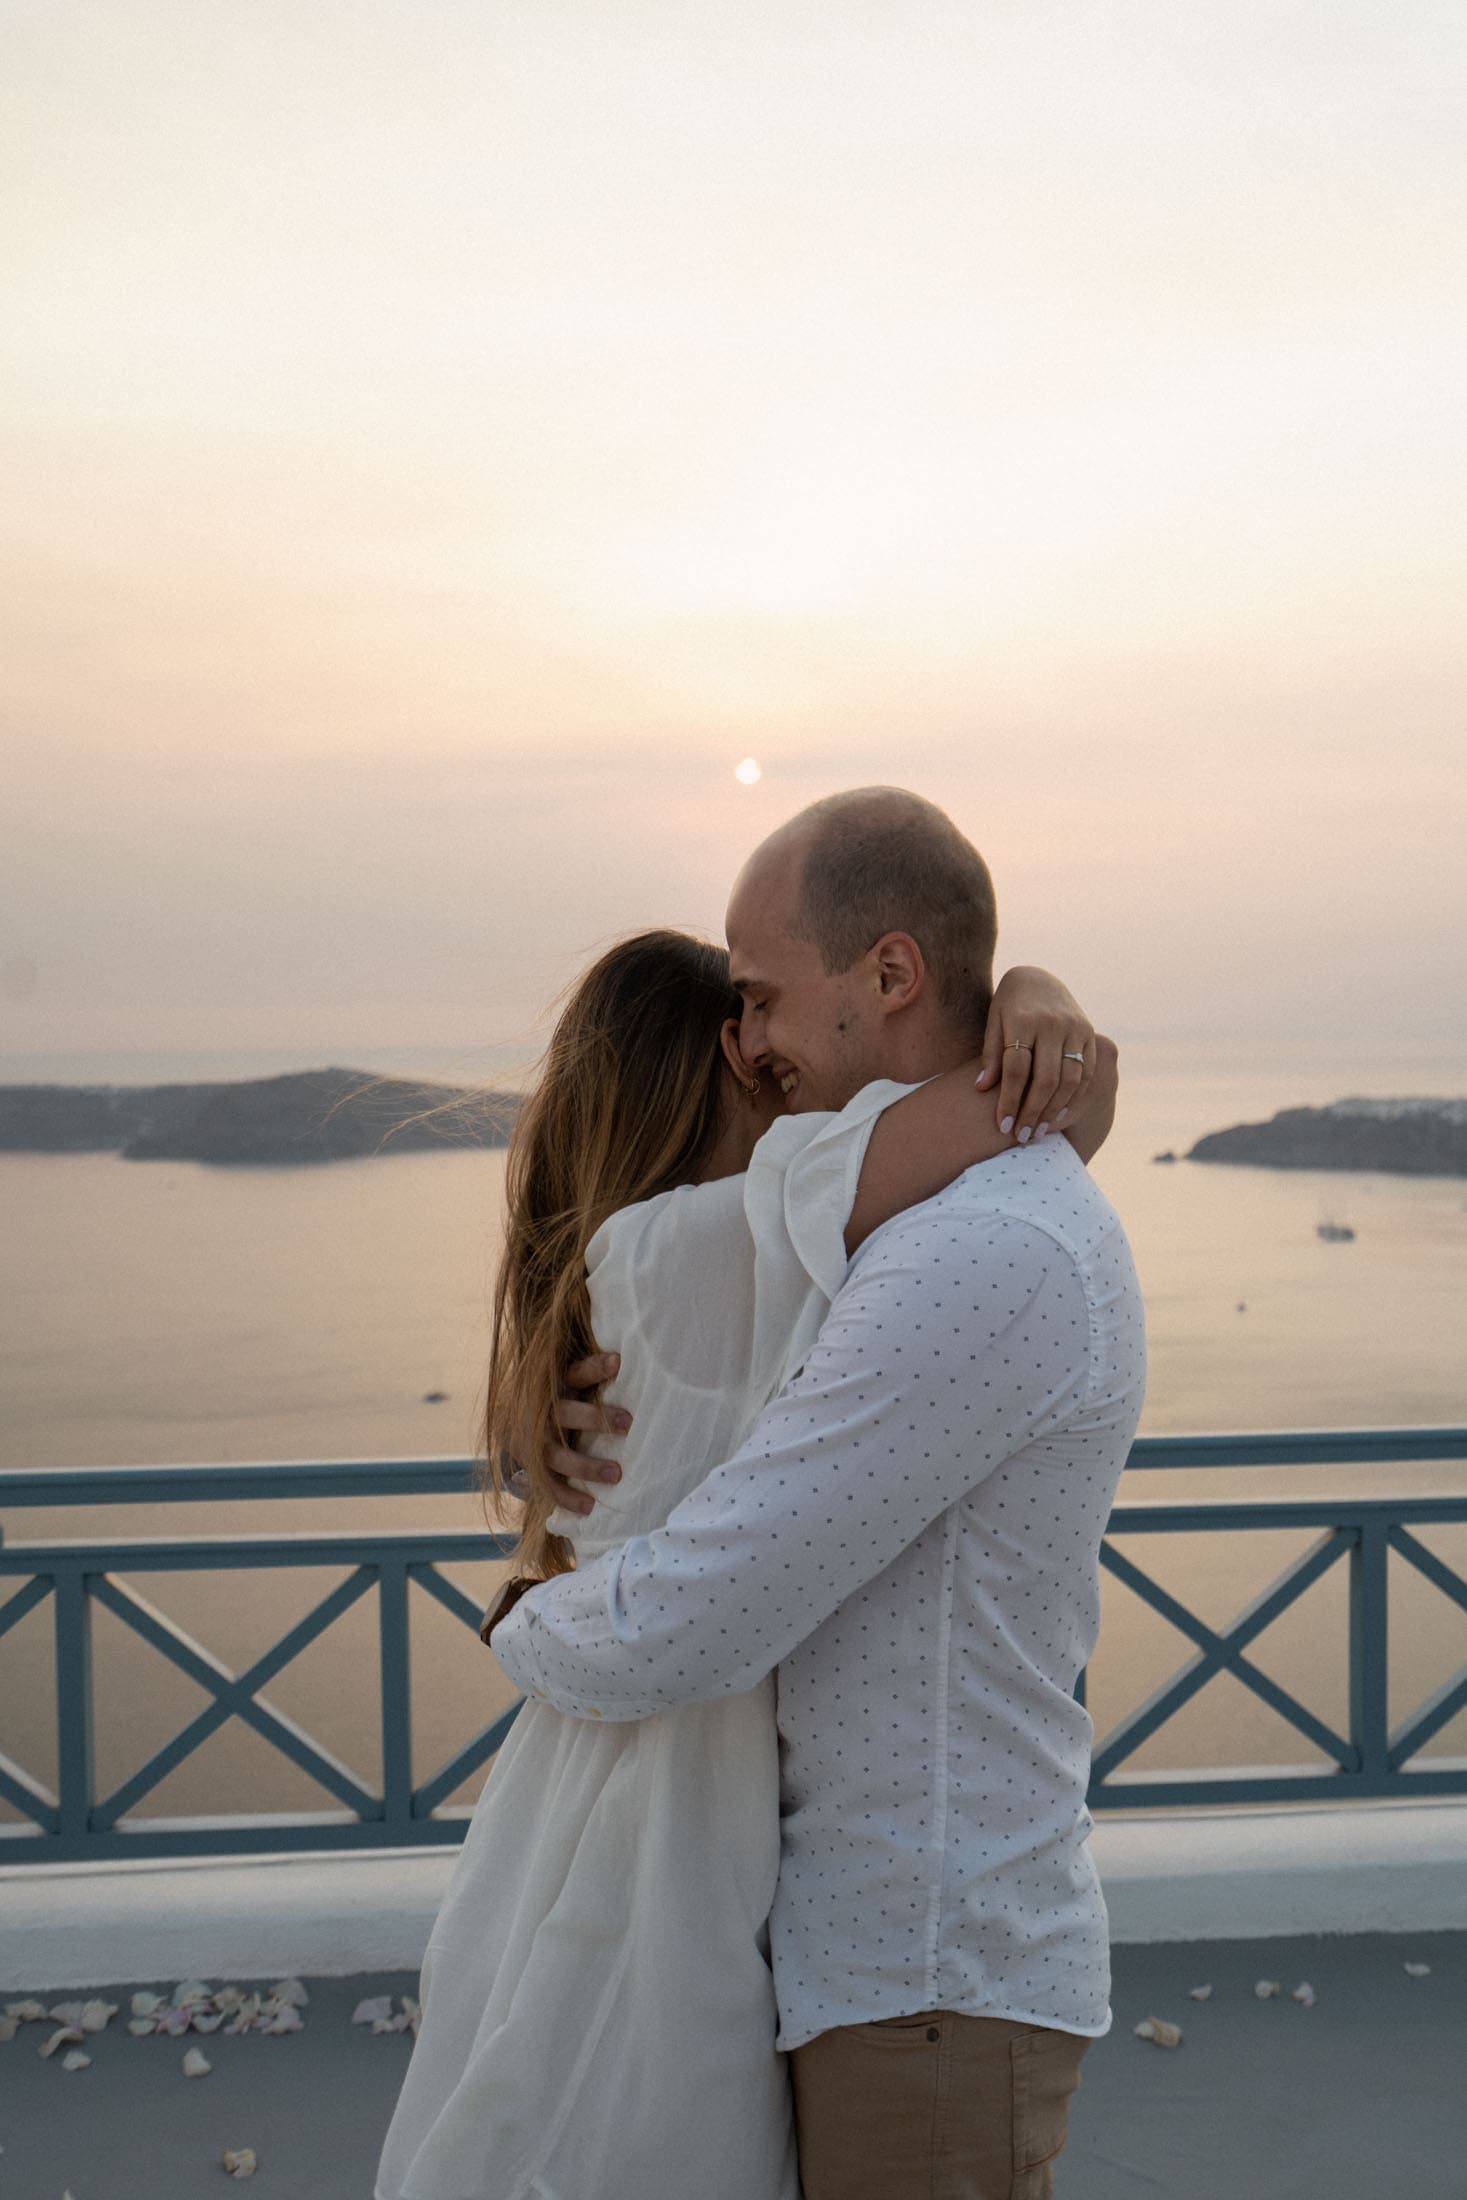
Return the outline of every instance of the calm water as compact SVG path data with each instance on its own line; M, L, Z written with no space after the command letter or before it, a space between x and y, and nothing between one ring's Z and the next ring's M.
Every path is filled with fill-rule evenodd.
M468 1454L475 1449L504 1156L452 1152L344 1162L315 1169L234 1171L103 1157L0 1156L0 1467ZM1467 1421L1467 1182L1154 1164L1151 1155L1231 1122L1353 1092L1467 1091L1467 1060L1415 1077L1302 1061L1271 1073L1187 1075L1129 1052L1122 1116L1094 1171L1127 1222L1147 1297L1152 1371L1143 1431ZM7 1538L482 1523L477 1498L262 1505L6 1513ZM99 1773L105 1791L205 1701L108 1614L97 1618ZM374 1694L356 1679L374 1649L370 1604L356 1607L265 1692L371 1781L378 1771ZM231 1667L249 1661L337 1578L314 1569L289 1576L236 1576L223 1598L204 1575L131 1580ZM426 1774L510 1694L475 1639L422 1597L414 1621L419 1774ZM330 1799L234 1721L147 1799L148 1810L330 1807ZM1344 1578L1337 1569L1261 1642L1257 1660L1337 1725L1346 1718L1338 1655ZM1310 1752L1224 1676L1150 1746L1141 1763L1213 1762L1220 1739L1258 1761L1303 1762ZM1307 1538L1282 1536L1169 1546L1157 1570L1211 1620L1237 1609ZM1091 1703L1101 1729L1181 1659L1180 1639L1112 1584ZM0 1639L4 1747L46 1781L54 1777L45 1610ZM1467 1656L1464 1616L1424 1585L1402 1604L1391 1675L1400 1713ZM1460 1487L1458 1468L1327 1471L1327 1487ZM138 1064L69 1073L137 1082L174 1075L259 1075L290 1063ZM1128 1496L1209 1495L1223 1478L1148 1474ZM374 1062L354 1054L353 1064L472 1072L465 1057ZM1235 1495L1283 1488L1279 1474L1256 1471L1228 1479ZM1321 1243L1315 1224L1330 1216L1355 1226L1354 1244ZM1443 1732L1433 1753L1467 1750L1467 1715ZM487 1598L494 1570L461 1568L464 1589ZM1437 1534L1442 1553L1467 1562L1467 1541ZM48 1074L6 1063L0 1077ZM1286 1486L1326 1487L1317 1471Z

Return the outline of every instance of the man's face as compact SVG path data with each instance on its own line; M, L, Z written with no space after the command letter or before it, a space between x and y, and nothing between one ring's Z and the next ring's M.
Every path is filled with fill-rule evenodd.
M739 1038L740 1051L753 1068L769 1068L783 1092L788 1111L838 1110L881 1070L872 1065L872 1048L880 1033L880 1017L873 1013L874 992L859 963L846 973L826 974L816 945L792 933L799 877L799 853L777 859L760 853L753 857L736 883L725 920L733 982L743 1001Z

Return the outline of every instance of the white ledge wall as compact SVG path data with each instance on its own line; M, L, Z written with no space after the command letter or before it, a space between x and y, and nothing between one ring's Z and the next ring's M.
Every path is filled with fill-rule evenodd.
M322 1855L287 1854L240 1860L151 1860L0 1867L0 1993L128 1983L245 1980L417 1970L458 1851L452 1847ZM1093 1840L1116 1943L1268 1938L1299 1934L1467 1929L1467 1803L1448 1801L1111 1814L1097 1820Z

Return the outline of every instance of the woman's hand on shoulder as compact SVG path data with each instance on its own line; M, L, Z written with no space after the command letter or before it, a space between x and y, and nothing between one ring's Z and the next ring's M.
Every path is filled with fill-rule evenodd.
M1074 997L1058 978L1035 966L1018 966L1006 972L995 990L982 1044L982 1068L976 1080L979 1090L998 1090L995 1118L1001 1132L1024 1144L1042 1129L1066 1129L1086 1095L1097 1067L1097 1033Z

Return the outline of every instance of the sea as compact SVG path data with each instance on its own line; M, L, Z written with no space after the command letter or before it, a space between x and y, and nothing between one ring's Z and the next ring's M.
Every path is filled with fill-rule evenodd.
M43 1466L469 1457L477 1450L505 1155L452 1148L293 1168L229 1168L98 1155L0 1155L0 1523L7 1541L485 1526L477 1493L256 1504L10 1508L4 1474ZM1467 1180L1157 1161L1211 1130L1349 1096L1467 1095L1467 1052L1368 1059L1356 1047L1271 1046L1244 1060L1203 1042L1125 1041L1118 1120L1092 1171L1126 1223L1147 1300L1150 1376L1141 1433L1467 1424ZM373 1047L334 1052L0 1056L0 1081L135 1084L260 1076L326 1065L515 1086L524 1065L512 1050ZM246 1666L341 1578L340 1568L120 1575L229 1671ZM371 1787L381 1767L371 1599L358 1602L261 1692ZM105 1796L210 1699L110 1611L94 1618L98 1794ZM415 1773L424 1779L513 1694L475 1635L414 1590L412 1687ZM251 1728L232 1718L140 1801L130 1818L241 1810L331 1810L334 1800ZM1225 1673L1144 1748L1137 1770L1215 1763L1317 1764L1313 1747ZM1311 1538L1307 1530L1164 1539L1128 1551L1212 1625L1239 1611ZM1336 1566L1257 1643L1256 1661L1338 1730L1346 1723L1344 1568ZM1467 1488L1464 1465L1149 1472L1126 1477L1123 1500ZM1101 1733L1186 1658L1193 1646L1109 1578L1089 1702ZM0 1638L0 1749L49 1786L56 1778L51 1620L44 1604ZM1389 1670L1394 1719L1467 1660L1467 1616L1421 1578L1399 1568ZM447 1569L472 1598L486 1603L503 1569L477 1563ZM1432 1756L1467 1756L1467 1712L1429 1745ZM1467 1530L1427 1533L1447 1561L1467 1571ZM1328 1221L1353 1228L1353 1240L1322 1240ZM471 1804L482 1770L449 1800Z

